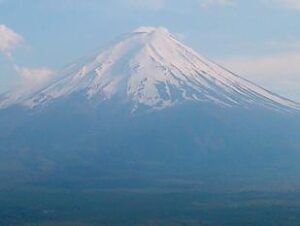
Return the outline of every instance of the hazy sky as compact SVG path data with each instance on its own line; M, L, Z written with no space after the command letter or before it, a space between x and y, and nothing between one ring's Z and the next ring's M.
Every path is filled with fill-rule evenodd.
M140 26L165 26L172 32L177 33L181 40L203 55L226 66L233 71L276 92L296 100L300 101L300 0L176 0L14 0L0 0L0 93L22 82L37 84L50 76L56 71L80 57L91 54L111 40Z

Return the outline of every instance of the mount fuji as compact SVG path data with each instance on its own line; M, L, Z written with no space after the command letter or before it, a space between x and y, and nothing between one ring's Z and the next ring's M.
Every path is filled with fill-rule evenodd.
M9 92L0 97L0 172L1 186L14 185L45 185L68 186L72 184L81 187L121 188L136 187L212 189L233 189L292 188L299 186L300 132L300 105L295 102L267 90L239 76L202 56L180 42L166 28L140 27L91 57L79 60L56 74L48 83L35 89Z
M242 78L201 56L190 48L181 43L165 28L140 27L123 38L94 56L72 65L67 68L48 85L39 90L20 95L10 94L0 102L0 106L5 107L18 104L32 108L50 104L58 99L81 93L88 101L99 102L116 99L123 103L130 103L133 111L142 106L154 110L163 109L186 101L203 102L209 102L224 107L240 106L244 107L259 106L276 110L293 110L300 109L299 105L289 100L272 93Z

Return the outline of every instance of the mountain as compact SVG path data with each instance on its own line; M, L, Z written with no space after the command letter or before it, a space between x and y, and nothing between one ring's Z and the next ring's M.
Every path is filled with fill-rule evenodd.
M270 92L238 76L201 56L191 49L181 43L165 28L141 27L102 51L95 56L72 65L47 86L36 92L30 92L17 98L13 95L3 100L0 106L6 107L17 103L31 108L42 105L49 104L57 99L80 93L89 100L99 102L115 98L122 102L131 104L134 110L142 106L152 109L161 109L172 106L178 103L189 101L213 103L223 107L230 107L234 106L249 107L255 105L276 110L283 109L289 110L300 109L298 104Z
M275 94L243 78L208 60L180 42L166 28L141 27L105 48L97 54L72 64L59 73L47 84L37 89L24 92L12 92L0 97L0 172L1 186L20 184L89 188L164 188L181 189L185 188L202 189L255 189L294 188L300 185L298 177L300 152L300 104Z

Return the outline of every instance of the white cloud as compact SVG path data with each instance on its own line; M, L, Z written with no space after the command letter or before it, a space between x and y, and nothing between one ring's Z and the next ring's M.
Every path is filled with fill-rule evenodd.
M297 10L300 10L300 1L298 0L281 0L282 3L285 4L286 7Z
M295 99L300 102L300 59L300 50L295 52L286 52L273 55L260 56L256 57L252 56L242 56L220 60L226 67L239 74L245 77L266 87L289 97Z
M30 68L22 67L15 65L15 69L18 74L19 74L20 78L20 79L12 90L3 97L5 97L2 103L0 103L4 106L5 106L10 103L14 103L22 100L27 97L34 92L38 91L39 89L44 87L48 84L47 81L50 81L51 78L54 74L54 72L46 68Z
M53 71L47 68L29 68L25 67L15 66L15 69L18 74L20 77L21 78L20 83L23 87L28 88L32 88L39 87L43 85L49 81L54 73Z
M209 8L213 6L220 6L233 5L234 3L234 1L232 0L200 0L201 7L204 8Z
M153 10L159 10L163 9L166 5L167 0L122 0L123 3L132 5L132 6L141 8L145 8Z
M296 39L292 37L291 37L284 41L278 41L272 40L274 41L269 41L267 44L268 47L275 50L288 51L292 51L299 50L300 52L300 40Z
M0 24L0 51L7 57L14 68L16 72L20 77L19 84L25 88L25 89L38 87L46 83L54 73L53 71L47 68L41 67L43 68L32 68L22 67L17 64L13 56L13 52L18 46L24 42L24 38L19 34L15 32L4 24Z
M86 9L91 10L96 9L98 12L100 9L104 9L107 7L121 7L123 8L127 6L131 8L135 8L151 10L160 10L166 7L166 3L172 1L170 0L113 0L109 1L89 0L53 0L49 1L41 1L38 3L47 7L63 9L71 10L80 9Z
M300 10L300 0L264 0L264 2L273 6L279 7L283 7L294 10Z
M12 51L24 41L23 37L19 34L18 34L11 29L9 28L5 25L4 24L0 24L0 51L6 55L6 56L11 57Z

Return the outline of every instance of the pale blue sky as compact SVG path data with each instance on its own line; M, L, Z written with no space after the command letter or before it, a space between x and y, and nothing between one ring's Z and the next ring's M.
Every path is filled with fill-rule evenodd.
M92 53L111 40L140 26L166 26L170 31L180 34L184 42L202 54L228 67L235 72L274 91L300 102L300 0L162 0L34 0L0 0L0 23L2 30L0 29L0 68L0 93L18 84L23 79L33 82L43 73L47 76L51 76L50 71L55 71L67 64L82 56Z

